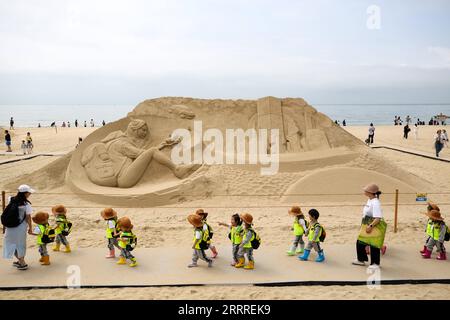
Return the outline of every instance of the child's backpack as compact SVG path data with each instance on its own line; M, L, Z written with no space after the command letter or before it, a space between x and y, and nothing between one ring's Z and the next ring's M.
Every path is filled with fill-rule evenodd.
M133 234L132 235L129 239L129 243L126 245L126 249L129 251L133 251L134 249L137 245L137 236Z
M55 229L54 229L47 225L47 226L43 227L45 228L41 238L43 243L47 244L50 243L54 242L56 236Z
M444 239L445 241L449 241L450 239L450 229L447 225L446 227L446 231Z
M24 219L20 219L19 214L19 203L13 198L12 197L10 202L6 207L1 216L1 221L2 225L8 228L13 228L18 226L25 220L26 216L25 214L23 218Z
M214 234L212 229L208 223L206 223L206 224L208 231L208 240L211 240L213 236L213 234Z
M257 231L252 230L253 234L254 232L254 237L252 241L251 239L251 245L253 249L258 249L260 247L261 243L261 239L258 233L255 232Z
M325 229L321 224L322 232L319 238L320 243L321 242L325 242L324 241L326 237L326 233Z

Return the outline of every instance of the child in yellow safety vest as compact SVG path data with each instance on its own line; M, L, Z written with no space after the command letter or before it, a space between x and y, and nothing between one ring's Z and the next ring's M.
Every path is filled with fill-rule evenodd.
M287 251L287 255L292 256L296 254L301 254L304 252L304 248L305 244L303 239L303 235L305 234L308 229L307 223L303 214L299 206L294 206L287 212L294 217L293 228L292 228L294 235L294 240L292 244L290 249Z
M308 230L308 243L307 247L302 255L297 258L303 261L307 261L309 257L311 251L313 247L318 254L318 256L315 261L318 262L323 262L325 259L324 253L320 246L320 239L323 232L324 232L322 226L318 223L319 213L316 209L312 209L308 211L310 222Z
M121 249L118 243L118 239L120 231L118 224L117 212L111 208L106 208L100 212L102 217L106 222L106 237L108 242L107 246L109 250L109 254L104 257L106 258L115 258L115 247Z
M238 262L239 255L238 254L239 250L239 246L242 242L243 230L242 224L242 220L240 218L239 214L235 213L237 214L232 215L230 224L219 222L220 227L221 226L225 226L230 228L230 232L228 236L231 241L232 245L232 259L231 266L235 266Z
M212 254L212 258L216 258L218 254L216 247L213 245L212 244L213 231L211 227L207 222L207 218L208 214L206 211L205 213L203 209L198 209L196 212L196 214L202 217L203 225L203 230L208 233L208 248L211 250Z
M70 253L71 251L70 245L67 238L71 230L72 222L68 221L66 215L68 210L62 205L57 205L52 208L52 212L56 219L57 228L55 230L56 236L55 240L55 244L53 248L52 247L53 251L59 251L62 243L65 247L64 253Z
M447 227L441 214L438 206L434 204L428 203L428 209L425 214L429 217L427 224L426 230L427 236L426 244L421 252L423 258L427 259L431 258L432 251L436 245L437 248L438 255L436 260L446 260L446 251L444 245L445 238L447 231Z
M238 259L238 263L234 266L237 268L242 268L249 270L254 269L254 263L252 242L255 238L256 234L252 227L253 223L253 216L247 213L245 213L240 215L241 220L243 221L244 227L244 233L243 240L239 246ZM245 256L247 256L248 263L245 266Z
M37 224L37 225L33 231L33 235L37 236L37 243L41 257L39 261L42 265L50 265L50 258L47 249L47 244L53 242L55 238L55 230L51 228L48 222L49 214L45 212L39 211L32 217L32 221Z
M194 234L192 250L193 249L192 263L187 266L190 268L199 266L197 265L198 259L203 260L208 263L208 267L212 267L213 260L206 255L205 251L208 247L208 241L209 237L208 232L203 228L204 224L202 220L202 217L197 214L190 214L187 219L194 228Z
M137 266L137 261L135 257L130 253L134 249L137 243L137 237L132 233L133 226L130 219L127 217L122 217L117 221L118 227L119 225L120 232L118 240L118 244L121 249L120 257L117 264L121 265L126 264L128 258L131 262L129 265L131 268Z

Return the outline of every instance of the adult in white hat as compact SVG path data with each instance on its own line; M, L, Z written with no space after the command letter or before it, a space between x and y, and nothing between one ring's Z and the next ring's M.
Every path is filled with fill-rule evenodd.
M29 185L20 185L18 188L18 192L16 196L9 198L9 203L3 214L7 212L9 217L10 217L6 223L5 229L5 234L3 242L3 259L11 259L15 256L18 260L12 263L18 270L26 270L28 266L25 261L27 232L31 234L32 232L32 226L31 217L33 210L31 206L31 202L28 200L31 194L35 192Z

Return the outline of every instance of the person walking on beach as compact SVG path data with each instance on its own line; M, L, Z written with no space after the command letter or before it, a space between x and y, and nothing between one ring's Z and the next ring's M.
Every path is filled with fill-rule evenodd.
M411 130L412 129L410 129L408 124L407 123L404 127L404 134L403 138L406 139L408 139L408 135Z
M7 151L5 152L12 152L11 145L12 143L10 134L8 130L5 130L5 143L7 147Z
M14 121L13 117L11 117L10 122L10 130L13 130L14 128Z
M214 261L206 255L205 251L208 247L208 234L204 231L202 219L199 215L195 214L190 214L187 219L194 228L194 234L192 250L193 249L192 263L188 265L188 268L198 267L198 260L200 259L208 263L208 267L212 267Z
M27 147L27 151L30 155L32 153L33 149L34 145L33 147L33 140L31 136L31 133L29 132L27 132L26 141Z
M78 121L76 118L74 125L75 124L76 129L78 126Z
M225 226L229 228L230 230L228 236L231 241L232 245L232 259L231 266L235 266L238 262L238 257L239 247L242 242L243 232L242 221L238 213L235 213L231 218L231 222L232 223L228 224L221 222L219 222L219 226Z
M292 228L294 239L290 248L287 252L287 256L292 256L296 254L300 254L304 253L305 243L303 239L303 235L308 231L308 224L299 206L293 206L288 212L288 214L294 217L294 220Z
M310 222L309 221L308 236L308 244L302 255L297 258L302 261L307 261L309 257L311 250L314 248L318 255L315 262L324 262L325 258L323 250L320 245L320 242L323 242L326 234L324 229L318 221L319 216L319 212L315 209L310 209L308 213Z
M353 265L365 266L365 262L368 261L366 246L370 246L370 264L369 269L378 269L380 265L380 253L384 243L386 228L386 224L383 219L383 215L379 198L381 194L381 192L376 184L369 184L363 189L364 195L369 199L363 209L363 217L362 219L360 233L356 243L357 259L352 262Z
M425 229L427 236L424 247L420 252L423 258L427 259L431 258L431 255L435 245L438 253L437 260L446 260L446 251L444 246L444 242L446 235L447 231L447 227L442 218L440 212L440 208L435 204L428 202L427 207L427 212L423 214L428 215L428 219L426 229Z
M2 223L5 227L5 233L3 241L3 259L12 259L14 255L18 260L12 264L19 270L26 270L28 266L25 261L26 249L26 244L27 232L32 235L32 228L31 215L33 211L29 198L35 191L27 185L21 185L18 189L18 194L14 197L10 197L8 205L2 215ZM8 217L13 217L13 221L6 222L5 215L9 211Z
M444 147L445 145L448 149L449 145L448 146L449 139L448 134L446 130L444 129L443 128L442 132L444 143Z
M103 119L102 124L104 127L106 124L106 123Z
M346 120L344 119L342 123L344 127L345 125L346 127Z
M368 144L373 144L374 142L374 138L375 128L373 124L374 123L370 123L370 125L368 131Z
M415 140L418 140L419 134L419 127L417 123L416 123L414 127L414 132Z
M84 126L86 129L87 125L87 122L85 120L84 122Z
M436 157L439 157L439 154L444 146L444 138L442 134L442 131L439 129L436 134L434 138L435 143Z

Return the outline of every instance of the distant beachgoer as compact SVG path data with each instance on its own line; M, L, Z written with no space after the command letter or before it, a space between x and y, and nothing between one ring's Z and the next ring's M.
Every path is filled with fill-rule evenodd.
M84 127L87 127L87 123L88 122L84 121Z
M11 147L11 145L12 143L10 134L8 130L5 130L5 143L7 147L7 151L5 152L12 152Z
M448 146L449 139L448 134L446 130L444 129L443 128L442 132L444 143L444 144L448 149L449 145Z
M30 133L31 132L27 132L26 140L27 144L28 153L32 153L34 145L33 144L33 140Z
M410 129L408 124L407 123L404 127L404 134L403 138L406 139L408 139L408 135L411 130L412 129Z
M39 128L41 128L41 124L39 122L38 127Z
M373 124L374 123L370 123L370 125L368 131L368 144L373 144L374 142L374 138L375 128Z
M12 264L19 270L26 270L28 266L25 261L27 231L28 229L28 234L32 234L32 228L31 215L33 211L31 203L28 199L34 190L27 185L19 185L17 196L9 198L9 204L18 206L18 220L20 223L15 227L6 227L3 243L3 259L12 259L14 255L19 260Z
M95 126L94 121L92 118L90 121L90 126L93 127Z
M55 127L56 125L55 121L54 123L53 121L51 124L51 127Z
M409 125L411 121L411 118L408 114L407 117L405 119L407 125Z
M27 145L25 141L26 140L22 140L21 148L23 155L26 155L28 150Z
M106 123L103 119L102 124L104 127L106 124Z
M419 136L419 129L418 124L415 124L414 129L414 135L416 140L418 140Z
M78 120L75 120L75 127L78 127Z
M83 140L80 136L78 139L78 144L75 146L78 147L82 142Z
M346 120L344 119L342 123L344 127L345 125L346 127Z
M67 123L67 127L70 128L71 126L69 120Z
M439 157L439 154L442 149L444 146L444 138L441 130L437 130L437 132L434 138L435 143L436 157Z
M64 128L66 127L66 123L64 121L62 124L63 129Z
M13 117L11 117L10 122L10 130L13 130L14 128L14 121Z
M381 248L383 247L386 229L386 224L383 219L383 215L379 198L381 192L376 184L369 184L363 189L364 193L368 200L363 209L363 218L362 218L360 234L356 243L357 255L357 259L351 263L355 265L365 266L365 262L368 261L366 246L370 246L370 264L369 269L378 269L380 265L380 258Z

